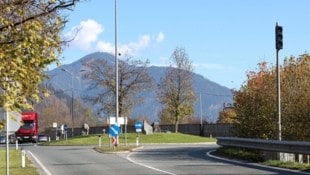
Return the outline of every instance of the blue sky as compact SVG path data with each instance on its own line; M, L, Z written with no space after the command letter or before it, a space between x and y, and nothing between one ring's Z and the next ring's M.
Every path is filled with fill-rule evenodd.
M118 50L122 54L127 53L138 59L144 60L148 59L151 65L162 66L168 66L170 56L176 47L184 47L194 67L194 72L202 75L206 78L229 88L239 88L246 80L246 72L257 68L257 64L262 61L266 61L271 65L275 65L276 60L275 41L275 26L277 21L283 27L284 43L284 49L280 51L279 56L281 64L284 58L292 55L297 56L310 51L310 0L304 0L254 0L250 1L240 0L117 0ZM98 51L114 53L114 39L115 35L114 14L115 0L87 0L78 4L73 12L66 12L69 21L63 32L63 37L70 38L78 30L78 34L61 56L61 64L69 64L90 53Z

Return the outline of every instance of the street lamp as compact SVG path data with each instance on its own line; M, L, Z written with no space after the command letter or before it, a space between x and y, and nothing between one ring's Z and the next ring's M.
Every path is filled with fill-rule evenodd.
M115 99L116 103L116 123L118 123L119 112L118 99L119 101L118 96L118 92L119 94L118 90L119 86L118 88L118 63L117 52L118 54L117 49L117 0L115 0L115 72L116 80L115 78L116 83L115 92L116 90L116 95Z
M118 79L118 61L117 54L118 56L117 52L118 54L117 47L118 47L117 44L117 0L115 0L115 77L116 75L115 80L116 85L115 87L115 91L116 91L115 95L116 95L115 99L116 103L115 110L116 117L115 115L116 121L115 119L116 123L118 123L119 113L119 96L118 98L119 94ZM117 134L116 140L117 146L119 143L119 137Z
M199 98L200 102L199 100L200 106L200 135L203 136L203 130L202 115L202 100L201 91L199 94Z
M62 68L61 70L68 73L71 77L71 111L72 125L72 132L71 134L73 138L74 135L74 124L73 109L73 102L74 98L73 83L73 74L66 69Z

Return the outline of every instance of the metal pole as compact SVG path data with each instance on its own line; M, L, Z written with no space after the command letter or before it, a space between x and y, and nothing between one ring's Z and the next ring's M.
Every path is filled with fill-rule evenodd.
M200 107L200 134L201 136L203 132L202 131L202 127L203 129L202 125L203 127L202 120L202 98L201 100L202 96L201 98L201 92L199 93Z
M74 134L74 116L73 112L74 104L73 106L74 101L74 97L73 84L73 77L71 74L71 93L72 91L71 96L71 110L72 124L72 134L71 134L73 138Z
M115 88L116 94L115 99L116 103L115 101L116 108L115 113L116 119L116 123L118 123L119 111L119 92L118 87L119 89L118 84L118 61L117 54L118 56L117 47L118 47L117 44L117 0L115 0ZM118 146L119 141L119 137L117 135L116 140L117 138L116 142Z
M280 86L280 74L279 61L278 54L279 50L277 50L276 53L276 59L277 75L277 105L278 121L278 132L279 135L278 138L281 142L282 138L282 131L281 127L282 129L281 122L281 95L280 91L281 93Z
M283 48L283 40L282 27L277 25L279 24L277 22L276 24L276 32L275 30L276 38L276 65L277 87L277 105L278 123L278 138L281 142L282 138L281 114L281 81L279 61L279 50ZM281 45L278 45L279 44Z
M8 134L9 130L8 132L9 128L9 115L7 109L6 110L6 175L9 175L9 132Z
M73 74L66 69L62 68L61 70L68 73L71 77L71 110L72 126L71 130L72 134L71 132L72 138L74 135L74 121L73 106L74 98L73 83Z
M116 79L115 77L116 85L115 89L116 91L116 100L115 98L116 102L116 124L118 121L119 111L118 98L119 94L118 89L118 68L117 47L118 47L117 44L117 0L115 0L115 73Z

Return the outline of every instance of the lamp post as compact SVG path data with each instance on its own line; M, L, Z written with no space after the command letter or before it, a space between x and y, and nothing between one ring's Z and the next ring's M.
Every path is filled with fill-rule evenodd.
M9 116L7 108L6 110L6 175L9 175L9 132L8 134L9 126Z
M117 0L115 0L115 73L116 79L115 77L116 84L114 85L116 85L115 89L116 93L115 102L116 100L116 123L118 122L119 112L118 99L119 101L118 96L118 92L119 94L118 90L119 86L118 88L118 61L117 54L118 56L117 51Z
M5 108L3 108L5 111L5 118L6 122L5 126L6 130L6 175L9 175L10 171L9 170L10 165L9 162L10 164L9 151L9 109ZM8 78L6 76L5 79L6 83L8 83L7 87L4 91L3 94L4 92L7 96L8 95L10 86L9 83L10 82Z
M72 127L71 135L73 138L74 134L74 123L73 108L74 95L73 88L73 74L66 69L62 68L61 70L68 73L71 77L71 111Z
M118 77L118 61L117 54L118 56L117 45L117 0L115 0L115 92L116 90L115 97L115 115L116 119L115 122L118 123L119 111L119 89L118 80L119 82ZM117 146L119 143L119 137L117 134L116 139Z
M200 102L199 100L200 106L200 135L203 136L203 129L202 114L202 96L200 91L199 96L199 98Z

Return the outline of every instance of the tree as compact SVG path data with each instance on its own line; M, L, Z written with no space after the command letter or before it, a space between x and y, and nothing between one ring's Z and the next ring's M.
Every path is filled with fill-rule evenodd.
M51 127L54 122L58 123L58 126L62 124L71 124L70 108L62 101L54 95L50 95L49 97L45 98L38 103L34 105L34 108L39 115L39 126L40 132L42 132Z
M192 66L187 54L184 48L176 48L171 56L172 62L164 78L159 82L157 95L159 100L164 106L161 113L162 114L161 119L167 121L172 121L168 118L172 118L175 125L175 132L178 132L178 125L182 119L186 116L193 116L193 106L196 99L193 88L192 83Z
M75 98L74 101L73 111L74 115L73 114L74 120L74 126L72 125L71 106L72 98L63 91L56 91L50 86L46 86L53 94L43 99L38 103L34 105L34 109L39 115L39 122L40 130L48 129L51 125L55 122L59 124L66 124L70 127L80 127L83 123L87 123L91 126L95 126L95 117L90 107L87 107L82 104L79 98Z
M276 101L277 97L276 88L276 68L274 67L268 68L266 63L259 63L259 69L257 72L253 71L249 72L247 82L240 90L236 92L234 97L235 103L235 107L238 123L237 127L239 136L246 137L272 139L278 139L278 118ZM280 66L281 78L281 109L282 139L285 140L310 140L310 111L309 107L310 103L310 97L306 94L310 94L309 85L310 87L310 57L307 53L297 58L291 57L285 59L283 66Z
M132 57L126 56L125 60L119 61L118 76L119 74L118 91L119 89L118 96L119 116L130 116L132 108L137 104L142 102L142 98L139 98L139 93L141 93L145 90L149 90L152 86L152 80L148 73L146 68L149 63L148 61L134 60ZM84 97L87 100L95 105L99 106L99 112L108 115L114 115L116 110L115 101L116 92L115 73L115 64L107 59L92 59L94 60L82 62L85 70L86 70L83 74L84 79L90 80L89 90L96 89L98 93L97 95Z
M1 1L0 4L0 87L0 106L10 110L26 108L31 108L33 103L39 101L39 84L46 76L44 71L50 63L58 63L58 55L62 50L62 46L64 43L61 38L61 32L66 22L65 17L61 16L60 11L65 10L72 9L78 0L47 0L43 1L33 0L14 0L10 1Z
M217 123L228 123L230 124L237 123L236 113L233 107L224 107L223 111L220 112L219 117L217 121Z
M310 96L307 94L310 94L310 54L303 54L297 58L291 57L285 59L283 68L281 86L282 98L281 102L282 110L282 134L284 139L293 140L304 140L302 141L310 140Z
M234 106L237 114L237 121L238 135L242 137L247 137L267 139L272 139L276 138L276 131L277 126L276 113L276 88L275 84L276 80L275 75L275 69L268 68L266 61L258 64L259 67L257 72L253 71L249 71L247 75L248 79L246 84L242 86L242 87L239 91L235 92L234 97L235 102Z

